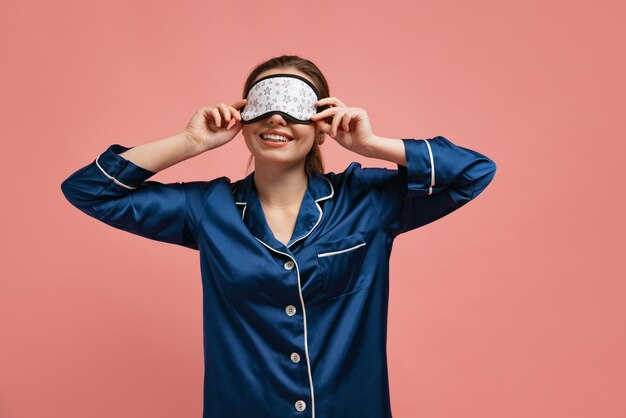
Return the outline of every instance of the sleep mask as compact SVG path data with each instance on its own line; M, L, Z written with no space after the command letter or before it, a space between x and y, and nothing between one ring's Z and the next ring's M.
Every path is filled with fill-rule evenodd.
M308 118L317 113L316 101L320 99L320 95L315 86L308 80L298 75L292 74L273 74L261 78L252 85L247 96L247 102L241 112L241 124L248 124L275 114L279 114L292 123L303 124L310 124L315 122Z

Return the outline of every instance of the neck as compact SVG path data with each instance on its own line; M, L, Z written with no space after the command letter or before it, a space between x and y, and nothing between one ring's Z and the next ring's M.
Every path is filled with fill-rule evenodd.
M306 191L308 183L308 179L303 164L299 164L291 166L268 165L262 164L255 164L255 169L253 178L259 199L264 205L271 207L285 207L300 203Z

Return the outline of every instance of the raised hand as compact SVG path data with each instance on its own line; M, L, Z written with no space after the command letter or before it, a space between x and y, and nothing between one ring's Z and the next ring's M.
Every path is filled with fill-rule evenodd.
M187 136L193 141L206 150L216 148L232 140L242 128L240 110L246 103L247 99L239 99L230 106L223 103L208 107L203 107L196 112L185 129Z
M367 113L364 109L356 107L348 107L341 101L335 97L327 97L316 102L317 106L329 105L330 107L312 116L311 120L315 121L320 130L333 138L341 145L347 149L360 154L364 154L368 146L373 140L374 135L372 131ZM332 122L328 123L323 119L332 117Z

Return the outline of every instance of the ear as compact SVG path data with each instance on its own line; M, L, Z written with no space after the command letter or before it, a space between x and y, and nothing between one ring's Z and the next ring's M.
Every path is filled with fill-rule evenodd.
M320 131L318 134L317 141L318 145L319 145L323 144L326 136L326 134Z

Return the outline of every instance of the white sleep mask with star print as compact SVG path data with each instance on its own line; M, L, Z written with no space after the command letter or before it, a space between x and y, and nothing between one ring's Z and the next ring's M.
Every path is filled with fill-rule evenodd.
M292 123L305 124L315 123L308 118L317 113L316 101L320 99L318 91L310 81L298 75L292 74L273 74L261 78L253 84L247 96L247 102L241 112L242 124L251 123L274 114L279 114Z

